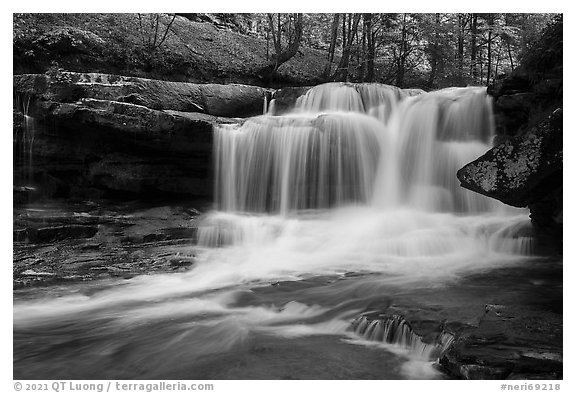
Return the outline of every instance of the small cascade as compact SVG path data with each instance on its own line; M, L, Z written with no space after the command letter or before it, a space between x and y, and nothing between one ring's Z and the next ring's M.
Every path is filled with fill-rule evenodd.
M23 99L17 96L16 101L17 108L22 110L23 118L21 126L15 128L16 130L20 129L20 132L17 131L13 136L14 152L14 160L22 166L23 170L21 181L26 184L26 187L30 187L33 183L34 153L34 144L37 131L37 127L36 120L29 114L30 104L30 97Z
M356 334L369 341L380 342L396 345L425 360L436 360L447 350L454 340L454 336L443 331L437 338L435 343L425 343L420 336L415 333L408 322L400 315L395 314L386 316L381 315L376 317L367 315L360 316L352 321L350 329Z
M263 110L262 114L265 115L269 112L269 98L268 94L264 94L263 103Z
M385 85L376 83L363 83L359 84L339 83L334 82L325 84L312 88L304 95L298 98L294 109L296 112L313 113L319 113L329 111L354 112L368 114L376 118L385 123L396 108L398 104L403 98L417 93L414 91L407 92L394 86Z
M317 86L311 89L304 95L297 99L295 107L296 111L311 113L320 113L328 110L333 111L350 112L365 113L365 107L361 96L353 85L344 83L329 83Z

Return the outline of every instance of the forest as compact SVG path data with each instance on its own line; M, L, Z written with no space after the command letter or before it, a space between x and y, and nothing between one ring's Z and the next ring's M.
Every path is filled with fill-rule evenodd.
M250 83L262 85L308 85L331 81L376 82L403 87L416 87L428 90L451 86L486 85L517 67L547 24L562 17L554 14L505 13L407 13L385 14L376 13L276 14L253 13L249 14L116 14L114 18L101 14L15 14L14 47L15 69L30 72L41 71L33 65L49 50L51 59L42 71L58 60L54 53L64 56L77 51L86 57L94 56L91 66L101 60L105 69L119 68L125 73L133 74L139 68L144 74L165 79L193 79L204 78L206 82L227 76L226 81L235 81L239 72L248 76ZM212 37L204 36L207 25L213 26ZM81 55L71 66L62 68L78 68L82 60ZM57 28L57 33L43 33L47 26ZM181 17L187 18L193 25L183 23ZM222 42L217 36L226 36ZM296 71L288 70L290 64ZM187 74L182 78L177 74Z
M324 79L334 81L377 82L395 85L399 87L424 87L430 89L448 86L487 85L499 76L514 69L522 57L530 51L530 45L553 16L548 14L474 13L466 14L393 14L349 13L344 14L232 14L219 16L227 23L242 32L264 38L267 44L268 71L274 72L285 62L298 53L299 45L304 45L325 51L327 63L322 74Z

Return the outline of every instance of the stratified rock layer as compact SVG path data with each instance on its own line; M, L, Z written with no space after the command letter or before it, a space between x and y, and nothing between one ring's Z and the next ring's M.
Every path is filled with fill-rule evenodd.
M265 96L270 91L258 87L237 85L202 85L98 74L58 73L14 76L15 107L14 126L15 146L14 183L18 191L16 202L22 202L22 188L33 190L28 196L41 197L91 197L124 196L130 198L165 197L210 199L213 191L211 168L212 144L212 130L214 125L242 121L238 116L261 114Z
M19 94L44 100L62 102L74 102L82 98L89 98L130 103L143 106L157 110L172 110L188 112L197 112L226 117L246 117L262 114L264 97L271 94L271 90L255 86L235 84L199 84L180 82L174 82L123 76L93 73L77 73L60 71L56 71L45 74L27 74L14 76L14 88Z

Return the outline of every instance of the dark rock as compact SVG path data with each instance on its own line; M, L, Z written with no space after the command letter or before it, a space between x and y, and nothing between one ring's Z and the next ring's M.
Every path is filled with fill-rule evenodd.
M24 117L23 113L15 109L13 109L13 124L14 134L16 134L20 133L22 129L22 125L24 122Z
M90 98L98 100L115 101L135 104L158 110L171 110L187 112L200 112L216 116L233 117L246 117L262 114L264 98L271 93L271 89L238 84L199 84L180 82L173 82L141 78L93 73L76 73L61 71L57 73L14 75L14 90L18 94L43 100L67 103Z
M555 244L557 251L562 252L563 177L562 109L557 109L550 117L524 135L508 139L458 171L457 176L463 187L496 199L513 206L530 208L532 222L542 243Z
M212 193L211 159L213 127L218 124L240 121L207 114L217 113L237 116L262 113L263 96L270 91L258 87L235 85L199 85L187 83L168 82L103 74L60 73L47 75L19 75L14 77L17 105L25 106L30 118L35 119L34 144L14 150L27 152L14 164L14 180L21 184L37 187L42 197L123 197L154 198L158 196L177 198L188 196L210 198ZM16 125L22 117L15 114L15 139L20 130ZM17 201L25 203L23 194Z
M563 210L562 189L562 165L563 140L562 136L563 70L563 22L560 14L544 30L543 35L524 55L519 66L509 76L497 79L488 89L488 93L493 96L496 128L495 147L478 159L459 170L457 175L463 187L496 199L513 206L530 208L532 221L541 247L548 248L550 243L557 251L562 252L562 214Z
M194 262L193 258L187 257L175 257L170 259L170 265L173 267L187 267L191 266L195 263Z
M478 327L460 336L440 360L441 365L453 376L464 379L507 379L522 374L529 376L529 379L536 378L540 375L552 375L554 380L562 377L562 315L520 306L511 307L499 306L488 307Z
M492 367L483 366L474 364L467 364L461 365L459 371L463 379L472 380L498 380L505 379L509 375L510 371L504 368Z
M309 86L307 87L288 87L282 88L278 90L273 93L272 98L274 100L273 107L273 115L279 115L285 113L294 107L297 98L304 95L313 87Z
M211 177L212 131L214 125L232 122L227 119L204 114L154 110L140 105L93 99L84 99L74 103L43 101L37 103L35 110L44 122L44 127L36 134L34 146L34 168L15 167L15 178L21 170L21 177L26 177L30 171L45 195L94 195L94 189L107 193L114 192L208 196L212 193Z
M87 201L71 203L67 200L57 202L53 201L14 208L13 287L18 288L28 286L49 285L64 282L90 280L115 276L130 278L137 274L147 274L156 271L169 271L188 268L194 264L195 256L190 251L190 246L194 241L196 226L186 210L190 210L190 206L163 206L144 204L140 202L124 202L119 204L102 201L95 205Z
M459 170L457 175L463 187L499 200L510 205L520 207L543 200L552 191L562 186L562 129L558 127L558 118L562 119L562 112L560 108L547 120L541 123L527 134L507 141L490 150L481 157Z
M494 98L494 108L496 124L496 131L498 135L514 136L525 134L532 126L542 121L554 108L562 107L563 75L563 25L562 16L558 16L550 25L545 28L542 37L532 45L528 51L524 53L519 66L507 77L498 79L488 87L488 94Z
M28 186L13 186L13 204L17 205L26 203L34 201L40 197L38 190L34 187Z
M98 231L98 227L94 225L63 225L59 226L36 228L31 227L22 229L15 229L13 232L13 241L17 242L36 243L47 243L67 239L84 239L93 237Z

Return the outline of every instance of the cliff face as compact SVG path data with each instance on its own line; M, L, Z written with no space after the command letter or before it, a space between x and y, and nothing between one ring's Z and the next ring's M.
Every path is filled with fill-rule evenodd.
M551 237L561 251L562 237L563 187L562 176L563 172L562 71L562 52L563 36L562 19L560 18L546 28L542 37L523 60L522 64L509 76L500 80L487 90L494 97L495 117L497 127L496 146L481 157L461 169L457 175L463 187L494 198L513 206L530 208L532 222L536 230L545 237Z
M24 195L37 193L49 197L126 195L141 199L154 196L186 198L211 198L212 190L211 162L212 150L212 130L214 125L242 121L241 117L256 115L262 113L264 98L270 95L269 90L254 86L180 83L103 74L88 74L61 72L53 74L18 75L14 77L14 93L17 98L14 120L14 182L17 199L27 200Z

